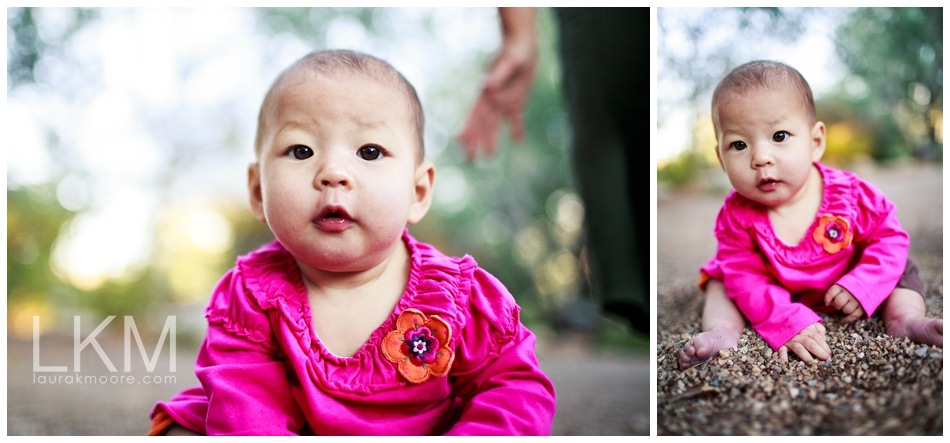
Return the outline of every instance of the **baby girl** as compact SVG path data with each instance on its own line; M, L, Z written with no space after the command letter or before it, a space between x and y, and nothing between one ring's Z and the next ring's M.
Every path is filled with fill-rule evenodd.
M311 52L281 73L267 93L260 110L255 145L256 162L247 169L252 213L272 231L276 240L240 258L214 289L205 314L209 327L194 368L201 384L155 406L151 434L265 435L288 434L347 435L422 435L549 434L555 409L553 385L540 369L534 353L535 337L519 320L519 306L503 285L468 256L452 258L411 237L406 226L420 221L431 206L435 167L424 159L423 138L424 114L412 84L387 63L363 53L335 50Z
M712 118L718 144L715 152L733 188L719 213L715 229L718 246L717 254L701 270L700 286L706 291L701 333L690 338L678 355L681 370L699 364L723 350L736 346L747 321L785 361L790 351L806 362L830 359L832 355L817 311L839 312L847 323L879 312L890 335L905 337L920 343L942 346L942 320L926 318L922 283L908 254L909 238L897 220L895 206L874 186L852 174L819 163L825 149L826 126L817 120L811 88L797 70L777 62L755 61L736 68L719 83L712 98Z

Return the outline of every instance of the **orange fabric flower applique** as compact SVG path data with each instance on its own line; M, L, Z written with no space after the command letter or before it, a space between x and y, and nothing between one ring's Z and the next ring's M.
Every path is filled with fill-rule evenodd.
M819 220L819 224L813 232L813 236L816 241L823 245L825 251L831 254L836 253L841 250L850 247L853 235L850 228L850 223L845 218L829 214L823 214Z
M427 316L417 309L410 308L400 314L396 322L397 330L392 331L385 336L382 343L382 354L390 361L397 364L399 373L409 382L418 384L425 381L432 375L441 377L446 375L454 359L454 353L449 347L452 334L450 325L437 315Z

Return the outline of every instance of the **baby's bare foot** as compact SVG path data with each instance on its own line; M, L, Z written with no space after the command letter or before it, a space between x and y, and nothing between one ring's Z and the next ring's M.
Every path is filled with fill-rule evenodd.
M899 337L906 337L917 343L942 347L942 320L930 318L918 315L906 315L906 316L893 319L887 325L887 330L888 334Z
M679 359L679 369L684 370L701 363L716 355L722 350L731 348L737 346L741 332L725 327L719 327L693 336L684 346L678 355Z

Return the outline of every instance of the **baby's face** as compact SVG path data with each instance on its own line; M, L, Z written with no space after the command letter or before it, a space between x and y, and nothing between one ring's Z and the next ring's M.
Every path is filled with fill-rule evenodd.
M786 91L760 88L739 94L728 94L718 105L719 124L717 153L721 164L735 190L745 197L771 208L777 208L795 199L807 182L813 163L821 159L825 144L825 128L822 122L811 122L798 98Z
M401 234L407 223L418 222L427 211L434 172L431 164L419 162L414 130L407 115L407 99L399 91L376 80L360 75L336 75L315 77L299 74L283 83L277 92L262 137L258 162L249 167L249 184L252 209L299 262L324 271L351 272L369 269L385 259L401 241Z

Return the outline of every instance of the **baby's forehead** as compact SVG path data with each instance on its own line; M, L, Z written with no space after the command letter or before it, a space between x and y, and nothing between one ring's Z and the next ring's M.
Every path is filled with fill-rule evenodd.
M374 97L398 97L404 104L396 106L403 109L390 109L391 102L387 103L385 108L393 112L397 119L404 116L406 125L414 132L420 132L417 136L420 145L418 149L421 153L421 129L416 121L417 117L413 99L400 86L396 81L376 72L365 72L347 69L316 69L306 66L294 66L281 74L275 81L262 106L258 122L258 134L261 135L276 127L288 111L292 115L299 106L312 107L320 104L306 99L298 101L307 90L338 91L345 84L359 83L345 89L351 91L355 88L370 93L353 99L372 101ZM351 116L359 127L379 126L381 123L367 116ZM262 140L258 138L255 151L259 153L259 144ZM338 101L340 94L332 94Z
M743 102L751 100L758 100L767 97L767 100L785 103L793 103L799 106L792 107L807 116L811 114L808 111L808 102L793 87L767 86L754 86L742 88L734 88L722 91L720 93L713 104L713 118L717 120L721 119L721 111L724 106L743 106Z
M383 97L396 97L405 102L407 109L410 101L399 89L390 82L370 74L358 72L335 72L309 71L304 68L293 72L288 72L276 81L271 94L266 99L265 107L269 117L280 113L286 104L293 102L300 103L299 99L304 91L314 91L321 95L326 92L337 92L342 90L353 91L359 91L360 97L353 97L354 100L366 100L383 99ZM340 99L340 94L331 94ZM316 102L308 105L317 106Z
M306 67L299 67L286 71L277 82L277 93L291 93L302 87L309 87L332 88L336 85L357 82L369 82L394 91L399 90L392 83L388 82L376 75L355 70L350 71L334 70L318 70Z
M781 99L792 100L792 99L800 101L799 94L790 86L760 85L753 86L731 87L720 92L716 105L718 106L725 102L737 100L755 99L765 95L778 95Z

